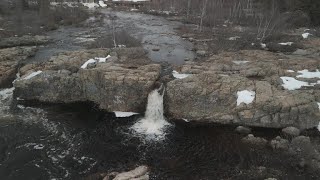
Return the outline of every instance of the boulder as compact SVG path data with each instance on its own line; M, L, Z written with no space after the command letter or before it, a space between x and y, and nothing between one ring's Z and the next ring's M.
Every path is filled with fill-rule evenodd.
M265 147L266 146L268 141L266 139L259 137L255 137L254 135L250 134L246 137L242 138L241 142L242 141L244 143L254 147L261 148Z
M278 150L288 150L289 148L289 144L290 144L288 140L284 139L283 139L279 136L278 135L275 139L271 140L270 145L273 148L271 149Z
M108 111L139 112L143 112L147 101L148 94L152 90L155 83L160 76L161 66L157 64L146 64L141 63L137 65L132 64L129 59L127 61L122 61L120 56L112 61L110 57L104 62L99 62L98 58L94 63L96 66L88 66L85 68L79 68L90 59L97 57L106 57L113 52L107 49L98 49L94 50L88 50L63 53L51 58L47 63L32 68L36 71L23 76L13 84L15 88L14 96L26 100L34 100L42 102L55 103L66 103L90 101L96 103L100 108ZM142 59L141 61L146 62Z
M17 37L12 37L4 38L0 40L0 48L6 48L20 46L35 46L44 44L48 43L50 39L46 36L42 36L36 35L37 36L23 35L25 36Z
M287 127L283 129L282 128L282 133L290 137L296 137L300 135L300 130L298 128L294 127Z
M18 68L19 63L24 60L31 56L33 56L36 52L36 47L16 47L12 48L0 49L0 88L7 87L12 85L12 81L16 78L16 75Z

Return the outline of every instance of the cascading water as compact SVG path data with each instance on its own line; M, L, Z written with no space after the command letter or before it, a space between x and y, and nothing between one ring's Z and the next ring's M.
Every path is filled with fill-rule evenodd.
M147 109L146 107L145 117L141 119L131 127L133 130L140 135L143 135L147 137L147 139L154 139L158 140L164 138L165 136L165 129L171 125L171 124L166 121L164 116L163 113L164 108L163 107L163 102L164 88L160 87L159 89L154 90L149 94L148 98Z

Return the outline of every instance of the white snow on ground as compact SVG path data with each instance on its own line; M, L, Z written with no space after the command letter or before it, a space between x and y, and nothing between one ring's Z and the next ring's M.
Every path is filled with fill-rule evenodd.
M249 104L253 102L255 98L255 92L253 91L243 90L245 91L238 91L237 93L238 97L237 102L237 106L238 106L242 103Z
M303 33L302 36L305 40L306 39L312 34L308 33Z
M0 28L0 31L4 31L5 29Z
M301 74L301 75L296 76L299 78L320 78L320 71L318 70L315 71L317 72L309 72L309 70L305 70L307 69L300 71L297 72Z
M108 56L104 58L100 57L95 57L94 59L90 59L84 63L81 67L82 69L86 69L89 64L94 63L105 63L107 59L108 59L112 56L109 55Z
M287 70L287 72L288 72L292 73L296 71L291 70Z
M231 37L227 39L233 41L234 41L238 39L240 39L240 37L238 36L234 36L236 37Z
M320 102L317 103L318 105L320 111Z
M112 56L108 55L107 57L103 58L96 58L94 59L98 60L99 63L105 63L107 59L108 59Z
M91 42L95 41L97 39L95 38L88 38L78 37L74 40L78 43Z
M312 86L307 82L301 81L294 79L296 78L290 77L279 77L282 79L283 83L284 84L282 86L286 89L290 90L294 90L299 89L304 86Z
M294 43L292 42L287 42L285 43L278 43L281 45L286 46L290 46Z
M133 9L130 9L130 11L135 12L135 11L139 11L139 10L135 8L131 8Z
M97 7L99 7L99 5L95 3L82 3L82 4L90 9Z
M262 43L260 44L262 48L266 48L268 46L264 43Z
M100 0L99 3L100 6L103 7L107 7L107 5L103 2L105 1Z
M243 64L249 63L248 62L250 61L234 61L232 62L238 65Z
M125 117L131 117L131 116L139 114L140 113L130 112L126 112L114 111L114 112L116 116L116 117L120 118Z
M27 80L32 78L42 73L42 71L36 71L38 72L33 72L25 77L24 76L23 80Z
M84 63L81 67L82 69L86 69L89 64L97 62L93 59L90 59Z
M173 76L178 79L182 79L186 78L192 74L181 74L178 72L174 70L172 73Z

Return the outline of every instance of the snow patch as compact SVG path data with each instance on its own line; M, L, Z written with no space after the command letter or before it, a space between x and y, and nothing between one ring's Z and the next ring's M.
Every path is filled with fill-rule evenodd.
M131 116L139 114L140 113L130 112L126 112L114 111L114 112L116 116L116 117L120 118L127 117L131 117Z
M266 48L268 46L264 43L262 43L260 44L262 48Z
M103 2L105 1L100 0L99 3L100 6L103 7L107 7L107 5Z
M96 63L96 60L92 59L90 59L84 63L81 67L82 69L86 69L89 64Z
M287 42L285 43L278 43L281 45L286 46L290 46L294 43L292 42Z
M307 33L303 33L302 36L305 40L306 39L311 35L313 34Z
M109 55L108 56L104 58L100 57L95 57L94 59L90 59L84 63L81 67L82 69L86 69L89 64L96 63L105 63L107 60L108 59L112 56Z
M82 3L82 4L90 9L97 7L99 7L99 5L95 3Z
M320 111L320 102L317 103L318 105Z
M42 73L42 71L36 71L38 72L33 72L28 75L27 76L22 79L24 80L28 80Z
M257 94L253 91L246 90L242 91L238 91L237 93L238 97L237 102L237 106L238 106L242 103L249 104L253 102L255 98L255 94Z
M238 65L245 64L249 62L250 61L234 61L232 62Z
M240 39L240 37L238 36L236 36L234 37L227 38L229 39L227 40L234 41L238 39Z
M174 70L172 73L173 76L178 79L182 79L186 78L192 74L181 74L178 72Z
M292 70L287 70L287 72L294 73L296 71Z
M282 79L283 83L282 87L283 86L286 89L291 90L295 90L299 89L304 86L312 86L307 82L301 81L294 79L296 78L290 77L279 77Z
M320 71L318 70L315 71L317 72L309 72L309 70L305 70L307 69L300 71L297 72L301 74L301 75L296 76L299 78L311 78L309 79L314 78L320 78Z

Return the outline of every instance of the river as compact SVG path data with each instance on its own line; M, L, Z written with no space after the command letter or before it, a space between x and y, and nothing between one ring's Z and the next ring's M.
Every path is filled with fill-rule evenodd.
M280 153L275 153L270 149L251 149L241 142L242 136L234 132L234 127L227 126L190 124L186 122L172 122L163 132L163 139L150 139L137 135L132 128L144 115L140 115L124 118L117 118L114 114L100 111L93 105L84 103L47 105L41 104L34 105L30 104L18 105L17 108L10 109L13 89L2 89L0 95L0 180L32 180L36 179L43 180L73 179L77 180L98 172L126 171L140 165L146 165L150 167L150 179L175 179L179 180L210 179L259 179L273 176L285 179L314 179L314 173L307 174L302 171L297 171L295 166L291 166L295 160ZM193 60L192 44L185 41L173 31L180 23L165 20L164 18L150 15L122 12L103 11L106 17L110 14L117 16L116 29L122 28L141 41L149 56L155 62L168 62L172 64L182 64L186 59ZM78 37L86 38L95 37L101 32L110 30L110 23L106 18L106 24L99 27L94 31L85 27L65 27L47 34L54 39L54 43L41 47L35 57L28 62L45 61L52 55L63 50L80 50L86 46L76 43ZM278 134L278 130L260 130L266 138L273 138ZM263 167L268 169L264 172L260 172ZM153 48L160 48L155 52Z

